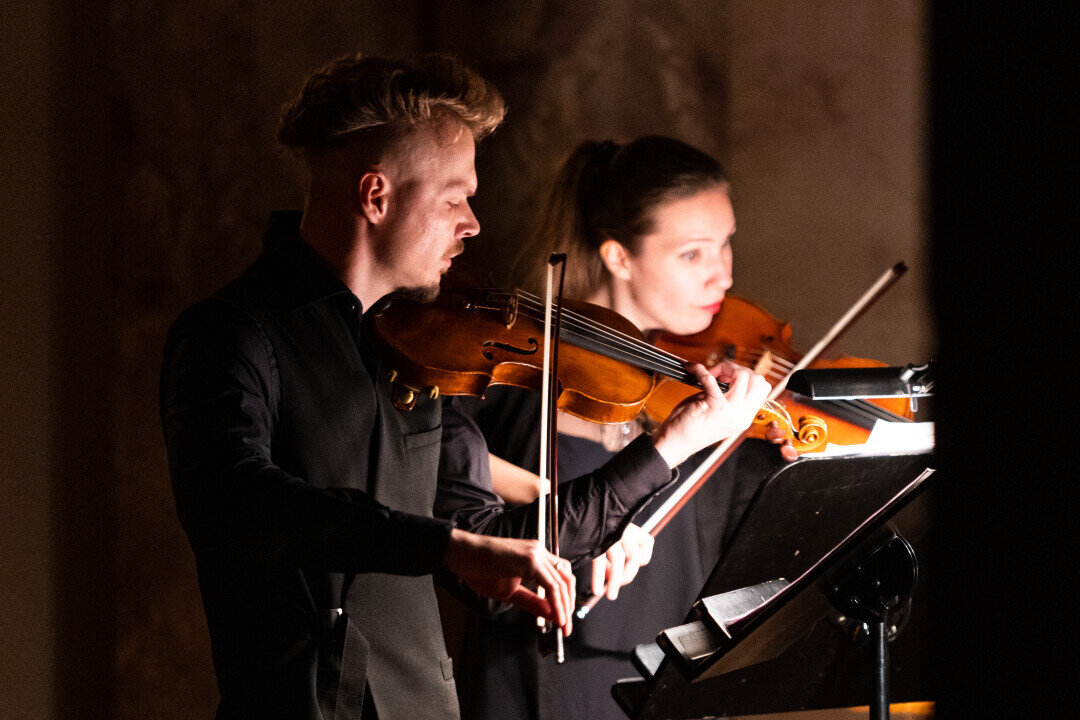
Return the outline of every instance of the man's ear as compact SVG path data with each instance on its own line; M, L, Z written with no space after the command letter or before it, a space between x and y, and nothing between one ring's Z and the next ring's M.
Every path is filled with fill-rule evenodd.
M386 175L380 172L372 170L364 173L359 179L357 189L357 203L360 213L364 215L371 224L376 225L382 222L386 216L390 184Z
M599 254L603 263L611 275L615 278L626 281L631 279L631 270L629 260L629 254L624 246L614 238L609 238L600 243Z

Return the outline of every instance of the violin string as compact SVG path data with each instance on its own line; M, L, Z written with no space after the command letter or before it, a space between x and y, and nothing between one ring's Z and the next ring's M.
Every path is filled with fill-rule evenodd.
M665 352L641 340L604 325L571 310L564 309L563 314L579 332L589 335L597 339L603 338L617 346L622 347L625 351L640 357L651 357L657 362L683 374L683 366L681 358ZM530 304L531 298L524 292L520 294L527 299L526 306Z
M686 374L683 365L683 360L677 356L666 352L650 344L592 320L568 309L564 309L563 316L572 320L576 328L582 332L592 331L594 337L604 337L621 346L627 351L640 357L650 356L656 361L676 372L681 377ZM535 297L524 291L518 291L519 296L526 299L526 305L536 301Z
M895 422L905 422L909 419L896 414L880 406L866 400L819 400L812 401L815 405L843 407L867 421L878 419ZM764 354L764 351L756 350L739 346L737 352L735 361L751 369ZM783 358L773 356L772 362L779 366L790 370L795 364ZM783 373L774 368L770 368L766 375L770 379L783 377Z
M909 422L908 418L894 413L885 408L866 400L829 400L807 401L814 405L840 407L859 417L866 424L878 419L893 422ZM739 346L735 361L751 369L764 354L764 352ZM773 356L772 361L777 365L790 371L795 364L785 359ZM784 374L775 368L771 368L765 375L769 380L782 378ZM744 357L749 357L750 361L744 361Z
M697 384L685 370L682 359L675 355L661 350L645 342L565 308L563 314L565 334L571 337L588 338L607 348L613 357L676 379ZM864 400L836 400L832 401L815 401L815 405L839 407L869 424L878 419L889 421L908 421L905 417L893 413L884 408ZM770 359L770 367L764 375L771 381L783 380L797 364L773 354ZM735 362L751 368L755 366L768 351L736 346ZM520 290L518 295L526 301L519 301L519 308L524 304L526 317L538 318L532 311L538 303L538 299Z
M648 352L644 345L640 346L628 345L621 339L615 337L615 342L611 342L611 335L603 332L597 332L589 326L576 326L572 324L568 329L569 336L576 336L581 340L591 339L600 341L618 354L623 354L660 373L681 379L689 375L681 362L673 363L662 357L654 355Z
M630 363L685 381L696 383L692 376L687 373L680 358L657 348L643 341L603 325L570 310L564 309L563 314L567 335L590 340ZM519 303L519 313L523 304L526 309L524 315L534 317L530 309L534 303L523 293L526 299L524 303Z
M625 359L632 363L646 363L649 368L683 381L691 379L685 371L680 358L618 331L602 325L569 310L564 310L564 315L579 332L596 331L590 335L602 338L609 342L614 341L616 347L621 346L622 352L630 354ZM735 361L740 362L739 350L745 351L742 364L752 368L766 351L738 348ZM773 355L769 364L789 369L795 365L784 358ZM783 379L784 373L772 367L764 375L775 382ZM527 308L535 302L527 293L519 291L519 295L525 299L525 304ZM662 364L658 367L647 362L642 353L650 355ZM744 360L745 355L749 355L753 362Z
M681 380L689 379L680 357L661 350L641 340L604 325L571 310L563 309L563 316L567 335L591 339L606 347L616 356L638 366ZM894 421L906 419L874 404L861 400L842 400L838 401L818 401L819 403L844 406L851 412L867 419L880 419ZM764 374L771 380L782 379L796 364L774 354L770 360L772 367ZM745 365L752 368L768 351L737 346L736 362L743 358L749 358ZM529 311L537 305L538 299L520 290L519 297L525 299L523 304L519 299L519 308L524 304L527 317L537 317Z
M891 422L911 422L908 418L897 414L867 400L857 399L853 400L829 400L807 401L823 407L839 407L865 424L869 424L878 419ZM740 346L736 346L735 362L752 369L768 351ZM772 365L764 375L770 381L781 380L796 364L774 354L770 360Z
M588 338L610 349L616 349L625 354L630 361L640 363L660 373L684 382L697 385L697 381L685 368L683 359L660 349L642 340L594 321L570 310L564 310L564 317L568 318L572 334L576 333L578 337Z
M851 415L852 419L867 425L872 425L874 421L878 419L891 422L911 422L908 418L894 413L885 408L866 400L859 399L847 400L809 400L805 403L811 406L819 406L823 408L840 408L839 412ZM738 351L745 351L745 355L737 354L735 361L751 369L765 352L740 347ZM775 368L770 368L765 377L771 381L781 379L786 375ZM778 365L786 368L789 373L794 363L774 356L773 360ZM752 360L744 361L744 356L749 356Z
M767 353L770 355L770 365L781 368L784 370L789 370L794 367L794 363L782 357L776 355L767 349L760 349L748 348L741 346L736 346L736 352L735 361L748 367L752 367L758 363Z
M882 420L890 422L912 422L909 418L895 414L887 409L866 400L858 399L854 400L835 400L813 401L817 404L834 407L839 406L845 408L850 412L860 415L871 424L876 420Z
M752 362L747 362L748 366L755 364L769 351L738 347L736 357L738 359L741 351L743 357L749 357ZM784 358L771 353L770 364L785 370L789 370L796 364Z

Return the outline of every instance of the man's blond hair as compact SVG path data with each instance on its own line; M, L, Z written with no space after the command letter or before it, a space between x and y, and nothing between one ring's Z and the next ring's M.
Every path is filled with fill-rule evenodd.
M505 103L495 87L457 59L446 55L425 55L415 64L350 54L330 62L310 77L299 95L283 107L277 137L284 146L309 158L320 155L367 131L378 131L386 137L398 136L447 119L456 120L468 128L476 141L488 135L501 123L505 113Z

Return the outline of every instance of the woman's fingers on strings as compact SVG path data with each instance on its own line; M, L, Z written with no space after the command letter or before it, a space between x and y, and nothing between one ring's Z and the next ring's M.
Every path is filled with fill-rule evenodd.
M731 383L734 379L740 366L729 360L724 360L709 368L710 374L714 376L718 382L727 383Z
M693 374L702 388L702 392L705 398L718 398L723 396L716 379L709 370L699 363L687 363L687 370Z
M728 383L728 390L726 397L731 401L740 401L745 398L753 372L744 368L738 367L732 373L731 379Z

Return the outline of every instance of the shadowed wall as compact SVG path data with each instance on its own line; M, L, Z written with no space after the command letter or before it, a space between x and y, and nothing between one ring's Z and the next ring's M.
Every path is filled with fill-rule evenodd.
M312 3L199 2L171 4L119 1L29 5L22 59L38 57L30 69L9 74L8 90L23 94L22 77L43 76L7 124L27 140L5 146L5 158L22 159L36 185L5 175L3 189L35 203L13 203L33 221L13 225L12 272L5 275L4 335L34 341L4 347L29 372L5 377L2 424L22 423L25 434L5 439L4 490L4 576L14 589L5 603L5 653L21 670L4 688L0 706L32 707L37 717L195 718L211 716L217 699L192 558L172 507L157 414L157 372L165 329L181 308L216 289L255 258L267 211L302 204L301 169L272 142L277 110L314 68L344 51L411 56L428 49L459 53L498 85L509 101L511 115L478 156L480 188L475 204L484 232L469 243L468 258L506 278L544 180L566 152L583 138L628 139L647 132L671 134L718 155L733 176L738 223L735 289L793 323L797 345L807 349L884 268L903 257L913 271L841 344L848 352L896 363L927 360L933 348L926 304L922 217L922 13L916 1L873 8L851 0L817 4L736 0L702 5L684 0L622 2Z
M549 3L478 3L443 11L435 25L436 43L470 60L505 93L510 109L505 125L489 140L477 162L481 183L475 205L484 229L467 247L465 257L506 268L528 232L541 188L567 153L583 139L628 140L647 133L671 135L709 151L721 160L732 178L737 223L734 292L749 297L792 325L797 348L809 349L884 270L903 259L912 270L837 346L850 354L900 364L930 359L933 344L926 295L928 276L924 226L923 14L919 2L885 4L727 1L655 0L628 4L609 0L589 4ZM451 29L469 27L468 35Z

